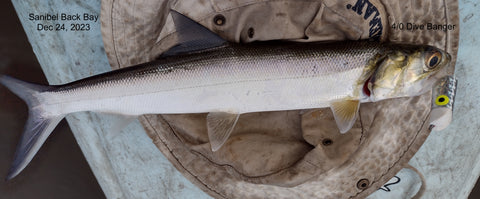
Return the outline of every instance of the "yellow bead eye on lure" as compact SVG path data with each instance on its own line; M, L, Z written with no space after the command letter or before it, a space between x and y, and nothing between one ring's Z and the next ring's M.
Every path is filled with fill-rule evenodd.
M435 103L436 105L440 106L444 106L448 104L450 100L448 96L444 95L440 95L436 98Z

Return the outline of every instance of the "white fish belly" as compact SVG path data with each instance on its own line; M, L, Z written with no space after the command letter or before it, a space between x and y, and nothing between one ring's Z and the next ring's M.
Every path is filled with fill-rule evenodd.
M111 88L110 92L118 92L118 96L103 98L102 97L80 100L73 100L55 105L46 109L65 113L84 111L91 111L113 113L128 115L184 113L221 112L243 113L252 112L300 109L327 107L332 100L340 99L352 95L357 79L361 75L363 68L357 68L347 71L326 75L295 77L271 79L261 79L245 81L236 81L214 84L171 89L165 89L158 91L148 91L130 95L129 94L142 89L131 87L132 91L127 91L128 87ZM89 95L94 96L102 92L93 90ZM149 81L143 83L148 85Z

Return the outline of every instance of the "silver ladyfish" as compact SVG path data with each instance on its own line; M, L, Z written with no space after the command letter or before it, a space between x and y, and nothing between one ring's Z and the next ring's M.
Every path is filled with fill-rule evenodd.
M218 150L228 138L240 114L254 112L331 107L341 133L347 132L352 126L357 116L360 102L372 102L395 97L417 96L430 90L450 61L450 56L441 50L428 46L385 45L369 42L313 43L295 43L289 42L263 43L244 45L227 43L212 32L180 14L172 12L181 43L167 52L157 61L126 68L94 76L63 85L51 86L43 86L23 82L7 76L0 76L0 82L24 100L29 105L29 117L7 179L13 178L27 165L58 123L65 115L76 112L89 111L135 116L146 114L210 113L207 117L207 127L212 150Z

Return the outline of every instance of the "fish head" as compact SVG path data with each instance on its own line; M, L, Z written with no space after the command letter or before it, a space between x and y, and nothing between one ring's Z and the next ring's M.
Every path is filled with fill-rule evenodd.
M365 87L368 91L370 100L373 102L391 98L417 96L422 94L432 89L433 85L441 78L447 75L446 70L451 60L451 56L446 52L431 46L405 46L405 48L397 49L388 51L378 62L375 70L369 80L365 83Z

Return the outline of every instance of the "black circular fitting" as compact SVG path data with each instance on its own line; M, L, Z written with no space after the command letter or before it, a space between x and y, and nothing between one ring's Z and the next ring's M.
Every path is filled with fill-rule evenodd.
M333 142L331 139L327 138L322 140L322 144L325 146L328 146L334 143Z
M251 26L248 30L248 36L249 38L253 38L253 37L255 33L254 34L254 30Z
M224 16L220 14L216 15L215 16L213 19L214 24L219 25L217 26L221 26L225 24L226 20Z
M362 179L358 181L357 184L357 188L363 190L367 189L369 187L369 183L370 183L368 179Z

